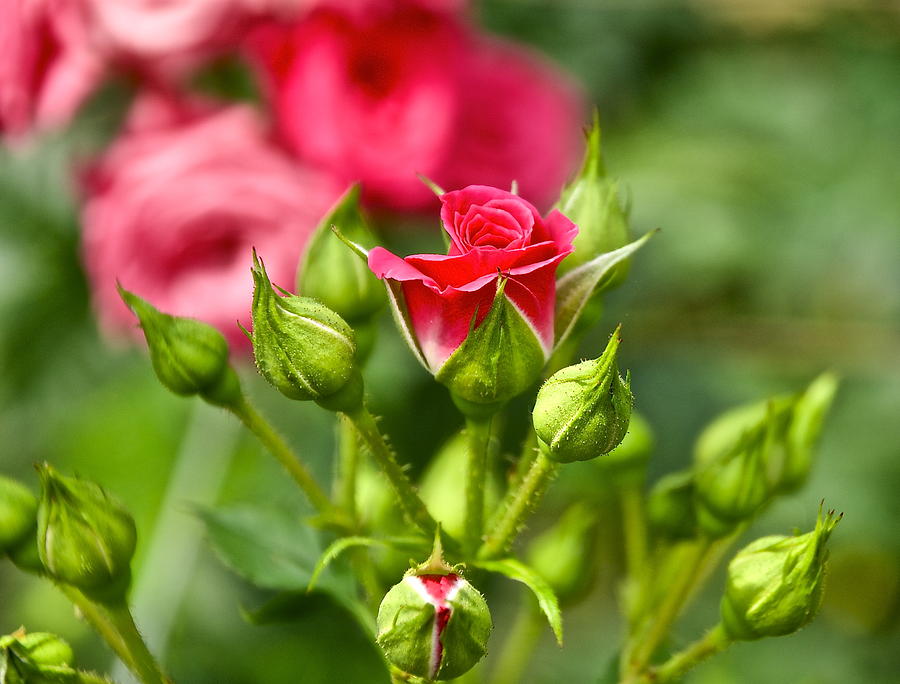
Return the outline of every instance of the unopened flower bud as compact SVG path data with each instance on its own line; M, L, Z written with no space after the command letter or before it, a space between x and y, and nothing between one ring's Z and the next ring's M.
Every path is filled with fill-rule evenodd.
M619 375L616 357L619 341L617 328L603 353L598 359L586 361L560 370L545 382L538 393L533 412L534 429L541 447L549 458L563 463L591 459L609 452L621 442L627 432L633 403L629 376L624 379Z
M10 552L26 540L29 535L33 536L36 524L37 508L37 499L28 488L16 481L0 475L0 554Z
M795 402L789 428L787 430L785 455L777 486L780 491L791 491L796 489L806 480L811 469L813 452L822 429L823 423L832 403L838 387L838 380L832 373L825 373L816 378Z
M379 608L377 619L377 640L389 662L405 672L429 680L444 680L459 677L473 667L484 657L492 627L490 612L484 597L453 568L442 561L439 542L431 559L406 573L403 579L388 591Z
M282 296L275 292L262 263L254 254L253 276L255 283L252 310L253 331L251 335L257 367L264 378L284 395L295 400L313 400L333 410L342 410L356 408L362 400L362 380L355 362L356 347L353 330L340 316L324 305L308 297L297 296L286 293Z
M729 564L726 588L721 605L722 622L726 632L731 639L746 640L790 634L805 626L815 615L821 602L827 556L826 543L833 529L841 518L830 511L823 517L820 512L815 529L811 532L797 536L772 535L756 540L741 550Z
M697 536L697 522L695 510L693 472L686 470L668 474L655 483L648 496L646 506L648 521L651 528L659 537L672 540L689 539Z
M573 242L575 249L560 265L559 272L560 276L601 254L623 247L629 240L628 212L620 200L618 182L608 176L604 167L600 148L601 136L599 122L596 117L588 136L585 158L580 174L563 190L557 208L579 226L579 230ZM627 260L616 266L616 272L607 288L621 282L627 274L629 262Z
M66 641L54 634L43 632L29 632L16 637L16 650L33 664L39 667L44 666L70 666L74 660L74 654L72 648Z
M569 508L555 525L532 541L528 550L529 563L550 585L562 603L571 603L580 598L589 590L596 559L594 553L596 534L597 512L584 504L575 504Z
M146 339L154 371L162 384L177 395L188 396L197 394L211 403L226 406L235 404L240 399L241 393L238 377L229 364L229 348L224 336L214 327L195 319L174 316L162 313L145 300L119 287L120 296L138 318Z
M694 484L697 520L705 535L715 538L728 534L740 523L752 517L769 498L771 493L766 472L766 458L769 446L768 424L764 423L746 432L730 451L708 462L695 461Z
M74 586L91 598L104 603L115 603L123 600L130 583L130 563L134 553L136 541L136 531L133 519L121 504L98 485L89 481L63 476L46 464L39 468L42 490L38 513L38 552L46 571L53 579Z
M358 184L353 184L322 220L308 243L297 279L297 289L301 294L318 300L334 311L355 328L359 323L368 321L386 302L386 289L368 267L365 261L352 251L331 229L334 225L346 239L367 248L378 243L360 207L360 189Z

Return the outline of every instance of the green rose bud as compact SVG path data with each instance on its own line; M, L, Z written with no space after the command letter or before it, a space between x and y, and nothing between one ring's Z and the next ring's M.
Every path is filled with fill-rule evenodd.
M76 587L92 599L105 603L115 603L123 601L131 580L130 565L136 545L136 531L133 519L121 504L98 485L92 482L63 476L46 464L39 467L42 491L38 512L38 552L46 571L53 579Z
M33 538L36 524L37 510L37 499L28 488L16 481L0 475L0 554L10 552L28 539L29 536Z
M64 640L54 634L42 632L31 632L17 636L15 648L19 652L33 664L39 666L70 666L74 660L74 654L70 645Z
M12 634L0 637L0 684L76 684L82 681L81 674L70 666L75 656L70 646L58 636L47 633L26 633L23 628Z
M223 406L235 405L240 399L241 393L238 377L229 363L229 347L224 337L216 328L195 319L173 316L160 312L145 300L125 290L120 285L119 292L123 300L138 318L147 342L154 371L162 384L174 393L181 396L199 395L212 404Z
M534 428L541 447L549 458L564 463L591 459L609 452L621 442L627 433L633 402L628 374L624 380L619 375L616 357L619 341L617 328L601 357L562 369L547 380L538 392L533 412Z
M582 502L570 507L555 525L532 541L528 550L529 563L550 585L562 603L572 603L585 595L590 588L596 558L594 553L596 538L597 513Z
M805 482L811 469L813 452L818 440L825 419L838 388L838 380L833 374L825 373L816 378L795 402L789 428L787 430L785 455L777 486L780 491L793 491Z
M254 252L253 278L255 282L252 310L253 331L251 335L257 367L264 378L284 395L295 400L313 400L331 410L348 410L358 407L362 400L362 380L355 362L356 347L353 330L340 316L324 305L310 298L292 295L283 291L284 296L280 296L274 290L263 265Z
M771 493L766 470L773 423L766 420L755 428L745 432L730 451L708 462L695 459L694 482L697 520L704 533L715 538L728 534L740 523L752 517L769 498Z
M649 525L656 535L664 539L675 540L689 539L697 536L697 522L694 499L694 480L692 471L686 470L669 474L661 478L653 487L648 495L646 507Z
M460 676L472 668L484 657L492 627L490 612L482 595L468 582L455 572L443 572L435 574L414 570L406 574L402 581L391 588L382 601L377 616L377 640L389 662L405 672L429 680L446 680Z
M604 166L600 149L601 133L597 115L588 136L586 154L580 174L563 190L556 208L580 227L574 242L575 251L561 263L558 275L562 275L601 254L615 250L627 244L629 239L628 211L620 202L618 182L608 177ZM629 262L627 260L616 266L616 272L607 288L621 282L627 274Z
M377 241L360 207L360 189L358 184L353 184L320 223L308 244L297 279L297 290L304 295L317 299L353 325L369 320L386 303L386 290L367 266L366 262L351 250L331 229L334 225L345 238L367 248L376 245Z
M778 535L769 536L756 540L741 550L729 564L726 588L721 605L722 622L728 637L737 640L750 640L793 633L809 623L815 615L821 602L827 554L826 543L833 529L842 516L835 516L832 510L823 518L821 510L813 532L793 537Z

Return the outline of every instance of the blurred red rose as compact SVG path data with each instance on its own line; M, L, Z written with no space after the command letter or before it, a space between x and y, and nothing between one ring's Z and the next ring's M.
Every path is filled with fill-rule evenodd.
M293 25L269 25L257 31L248 44L260 67L272 99L283 138L299 157L329 170L347 181L361 180L370 203L396 208L422 208L437 202L415 177L418 172L450 187L482 182L504 187L517 178L526 193L544 207L554 199L577 160L580 148L581 100L578 91L565 76L529 51L475 34L472 28L454 15L426 9L423 3L409 1L371 4L366 12L350 12L336 7L320 8Z
M34 127L43 128L64 124L99 81L102 74L101 60L90 50L87 25L81 12L81 4L73 0L1 0L0 5L0 135L17 136Z
M252 246L264 253L273 281L289 287L293 283L301 250L318 221L344 189L328 176L303 168L271 143L257 114L245 106L218 107L184 103L146 95L136 103L123 134L87 174L85 203L83 209L83 253L101 323L109 330L133 328L133 317L116 295L116 280L167 313L194 317L216 326L243 349L248 346L235 321L248 322L253 284L249 266Z

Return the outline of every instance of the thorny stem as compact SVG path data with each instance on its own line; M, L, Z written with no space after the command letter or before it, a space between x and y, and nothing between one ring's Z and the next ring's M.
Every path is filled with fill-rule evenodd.
M345 414L369 449L373 457L386 475L394 490L405 515L428 536L433 537L437 528L437 523L428 511L424 503L415 490L409 478L396 460L393 452L382 435L372 414L363 406L350 413Z
M466 418L466 430L468 442L468 459L465 495L466 499L464 547L468 553L474 553L481 543L484 526L485 495L488 454L491 437L491 418L482 421Z
M163 674L161 669L147 647L135 624L127 605L123 602L105 606L107 614L130 652L132 659L132 670L144 684L170 684L170 680Z
M100 606L89 599L79 590L69 585L57 584L61 591L75 606L81 615L102 638L128 668L134 670L135 666L130 650L120 635L116 627Z
M492 558L504 553L513 542L521 527L527 514L536 506L557 469L558 465L546 457L543 453L539 453L519 486L509 491L500 507L499 512L478 553L478 557L484 559Z
M246 398L242 397L238 403L227 407L264 445L289 473L318 512L329 519L341 520L343 516L314 479L308 469L271 425L249 402Z
M732 642L720 622L705 635L680 652L675 654L660 666L651 670L647 678L648 681L660 684L678 680L689 670L713 655L726 649Z

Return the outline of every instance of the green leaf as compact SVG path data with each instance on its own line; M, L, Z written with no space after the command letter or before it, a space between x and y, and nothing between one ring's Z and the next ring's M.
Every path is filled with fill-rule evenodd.
M321 613L321 620L333 619L333 610L345 610L360 626L370 638L374 638L376 627L374 618L360 601L341 593L332 591L290 591L279 593L257 609L251 610L241 609L242 616L252 625L259 626L288 623L316 616Z
M644 245L657 231L651 231L640 238L616 250L602 254L564 275L557 283L555 332L557 349L571 332L588 302L593 295L604 291L609 284L616 265L628 258Z
M563 645L563 636L562 615L556 595L548 583L534 570L517 559L509 558L500 560L471 562L470 565L492 572L501 574L513 580L525 584L534 594L541 610L547 619L559 645Z
M306 589L321 548L315 532L296 514L287 510L269 509L246 505L239 505L226 508L198 508L196 512L206 524L209 539L214 549L223 562L243 578L260 587L275 589Z

